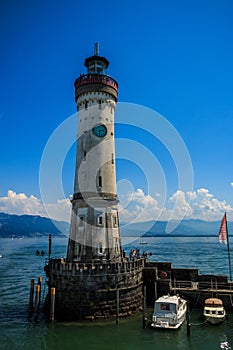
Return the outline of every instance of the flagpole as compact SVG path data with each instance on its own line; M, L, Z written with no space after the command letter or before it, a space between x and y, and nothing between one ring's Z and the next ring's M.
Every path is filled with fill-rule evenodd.
M228 255L229 269L230 277L230 281L232 281L232 272L231 263L230 250L229 239L228 232L227 219L226 221L226 227L227 243ZM226 218L226 214L225 212L225 216Z

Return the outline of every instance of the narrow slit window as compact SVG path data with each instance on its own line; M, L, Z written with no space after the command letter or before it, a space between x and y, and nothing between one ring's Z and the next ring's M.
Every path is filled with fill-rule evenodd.
M102 254L103 252L103 245L101 241L99 244L99 253Z
M112 152L112 161L111 161L113 165L114 163L114 154Z
M80 216L79 225L81 227L83 227L83 223L84 217L82 216Z
M99 109L101 109L101 105L102 101L100 99L99 101Z
M99 181L98 179L99 187L102 187L102 176L99 176Z
M83 158L84 162L86 159L86 151L84 151Z
M89 108L88 107L88 101L85 101L85 109Z
M117 224L117 217L115 215L113 218L113 223L115 227Z
M98 219L98 224L101 225L103 224L103 220L102 216L99 216Z

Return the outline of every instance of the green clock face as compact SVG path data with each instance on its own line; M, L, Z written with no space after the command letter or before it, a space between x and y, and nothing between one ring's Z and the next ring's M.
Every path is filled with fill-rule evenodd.
M105 137L107 133L107 129L105 125L101 124L97 125L93 128L93 130L94 135L96 135L96 136L101 138Z

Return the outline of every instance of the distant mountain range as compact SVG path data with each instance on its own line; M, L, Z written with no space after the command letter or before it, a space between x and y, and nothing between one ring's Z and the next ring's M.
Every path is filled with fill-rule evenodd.
M41 237L46 236L51 233L54 236L60 237L68 235L69 227L69 223L62 221L51 220L51 219L39 216L27 215L15 215L0 213L0 238L17 237ZM143 235L143 237L166 236L217 236L220 225L220 221L208 222L210 221L196 220L191 219L189 220L184 220L179 223L172 233L166 233L167 221L154 221L131 224L121 224L121 235L124 237L134 236L135 237L139 237ZM228 227L229 235L233 235L233 222L228 222Z
M141 236L143 231L143 237L166 236L217 236L219 231L221 221L209 221L189 219L190 220L182 220L177 226L171 233L167 233L166 229L168 222L166 221L156 221L144 222L127 225L128 224L122 225L121 231L123 236ZM233 234L233 222L228 222L228 227L229 235ZM174 223L178 223L175 220Z
M46 236L51 233L54 236L64 236L68 231L69 226L68 222L51 220L47 218L39 216L25 215L9 215L11 214L0 213L0 238L17 237L39 237Z

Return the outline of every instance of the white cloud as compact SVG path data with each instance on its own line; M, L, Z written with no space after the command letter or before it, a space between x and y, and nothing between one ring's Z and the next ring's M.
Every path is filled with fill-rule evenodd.
M232 182L230 184L233 188L233 182Z
M228 212L228 219L233 221L233 209L225 200L221 201L216 198L210 193L208 189L202 188L192 192L186 192L179 190L174 193L168 200L164 207L159 207L157 200L149 195L145 195L141 189L137 189L137 191L128 195L128 202L126 207L120 206L120 217L123 222L138 221L145 221L158 219L163 220L176 219L176 220L193 218L194 219L200 219L208 221L220 220L224 212Z
M120 218L122 222L138 222L154 220L158 219L159 215L161 214L161 210L158 205L158 203L156 199L149 195L145 195L142 189L137 189L136 192L130 193L124 196L128 199L123 202L128 204L125 206L123 206L120 201L119 212Z
M154 220L168 220L172 217L174 219L190 218L208 220L220 220L224 212L228 212L228 219L233 221L233 208L223 200L219 200L210 193L208 189L202 188L192 192L177 191L169 198L164 207L161 207L158 202L159 196L155 193L155 198L148 194L145 194L141 188L135 191L120 195L119 213L121 222L138 222ZM0 212L20 215L24 214L35 215L48 216L44 206L40 199L32 195L28 196L23 193L19 193L9 190L6 197L0 197ZM69 199L56 200L56 203L50 203L46 205L47 210L51 218L58 220L70 221L71 204Z
M11 190L9 190L6 197L0 197L0 212L4 212L6 213L20 215L24 214L33 215L38 215L47 217L48 216L44 207L40 200L33 195L29 196L23 193L17 193ZM59 200L55 203L48 204L48 207L50 215L53 219L69 221L70 219L70 207L71 207L69 199L63 199Z

